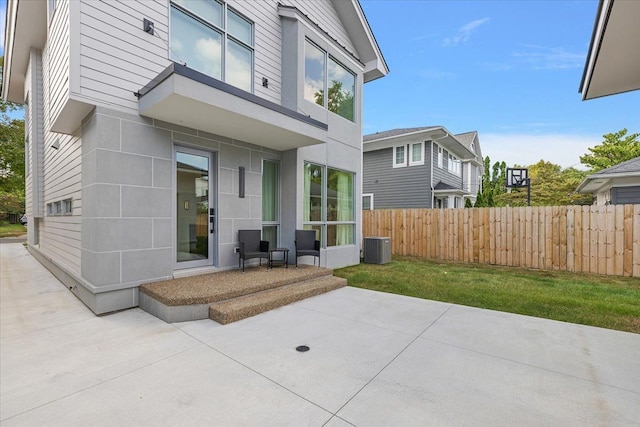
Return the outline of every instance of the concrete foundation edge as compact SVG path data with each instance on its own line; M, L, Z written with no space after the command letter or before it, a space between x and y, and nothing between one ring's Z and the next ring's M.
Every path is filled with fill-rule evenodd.
M99 293L95 293L85 285L80 277L64 268L59 265L36 247L28 244L27 248L30 254L46 268L89 308L97 315L105 314L138 306L139 288L134 287Z
M186 305L176 306L168 306L154 299L143 293L139 293L139 305L141 309L155 316L168 323L172 323L196 320L209 319L209 304Z

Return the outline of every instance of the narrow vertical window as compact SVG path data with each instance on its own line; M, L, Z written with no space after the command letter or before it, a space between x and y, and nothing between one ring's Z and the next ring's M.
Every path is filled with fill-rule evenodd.
M316 230L316 238L324 247L323 228L325 219L325 215L323 207L324 189L323 172L324 168L319 165L311 163L305 163L304 168L304 188L303 213L304 229Z
M331 57L329 57L327 75L328 73L328 87L327 108L331 111L350 121L354 121L354 108L355 86L355 75Z
M274 248L278 247L279 216L279 163L272 160L263 159L262 168L262 239L270 242L269 248Z
M316 46L307 40L305 40L305 68L304 91L304 98L309 101L325 107L324 96L324 88L326 61L325 53Z
M354 201L354 174L347 172L328 168L327 173L327 246L334 246L349 245L354 243L355 220Z
M232 10L229 9L227 13L227 32L228 36L226 62L225 78L226 82L249 92L252 90L253 52L251 48L253 37L253 28L250 22Z
M406 146L402 145L394 147L394 157L393 166L394 168L398 167L402 167L406 166Z

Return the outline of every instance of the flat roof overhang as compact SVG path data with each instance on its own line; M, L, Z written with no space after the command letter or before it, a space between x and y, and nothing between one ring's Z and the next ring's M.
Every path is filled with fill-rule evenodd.
M580 91L583 100L591 99L640 89L640 49L638 45L640 38L640 1L601 0L595 22L591 41L580 87Z
M640 170L635 172L604 173L595 174L588 176L580 183L576 190L579 193L593 193L599 191L604 187L610 184L614 185L616 179L633 178L638 178L640 181Z
M434 189L433 191L434 195L460 195L458 196L470 195L471 193L461 189L442 189L438 190Z
M2 98L8 101L21 104L25 101L24 87L25 83L25 77L30 56L30 49L34 48L42 50L45 44L47 31L47 3L39 1L26 1L8 0L6 5L3 78L2 85Z
M292 110L259 97L177 63L172 63L169 67L138 92L140 115L196 129L280 151L328 142L328 125Z

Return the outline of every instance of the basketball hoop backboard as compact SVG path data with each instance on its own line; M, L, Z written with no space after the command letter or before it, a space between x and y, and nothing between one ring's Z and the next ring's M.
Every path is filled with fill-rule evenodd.
M528 169L524 168L507 168L507 180L506 184L507 188L513 188L526 187L528 184Z

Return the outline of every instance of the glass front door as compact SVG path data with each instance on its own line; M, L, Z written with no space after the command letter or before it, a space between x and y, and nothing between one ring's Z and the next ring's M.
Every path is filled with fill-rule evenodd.
M176 182L176 256L175 260L177 268L187 268L213 265L214 240L216 220L213 199L213 193L212 154L205 152L184 148L176 148L175 178Z

